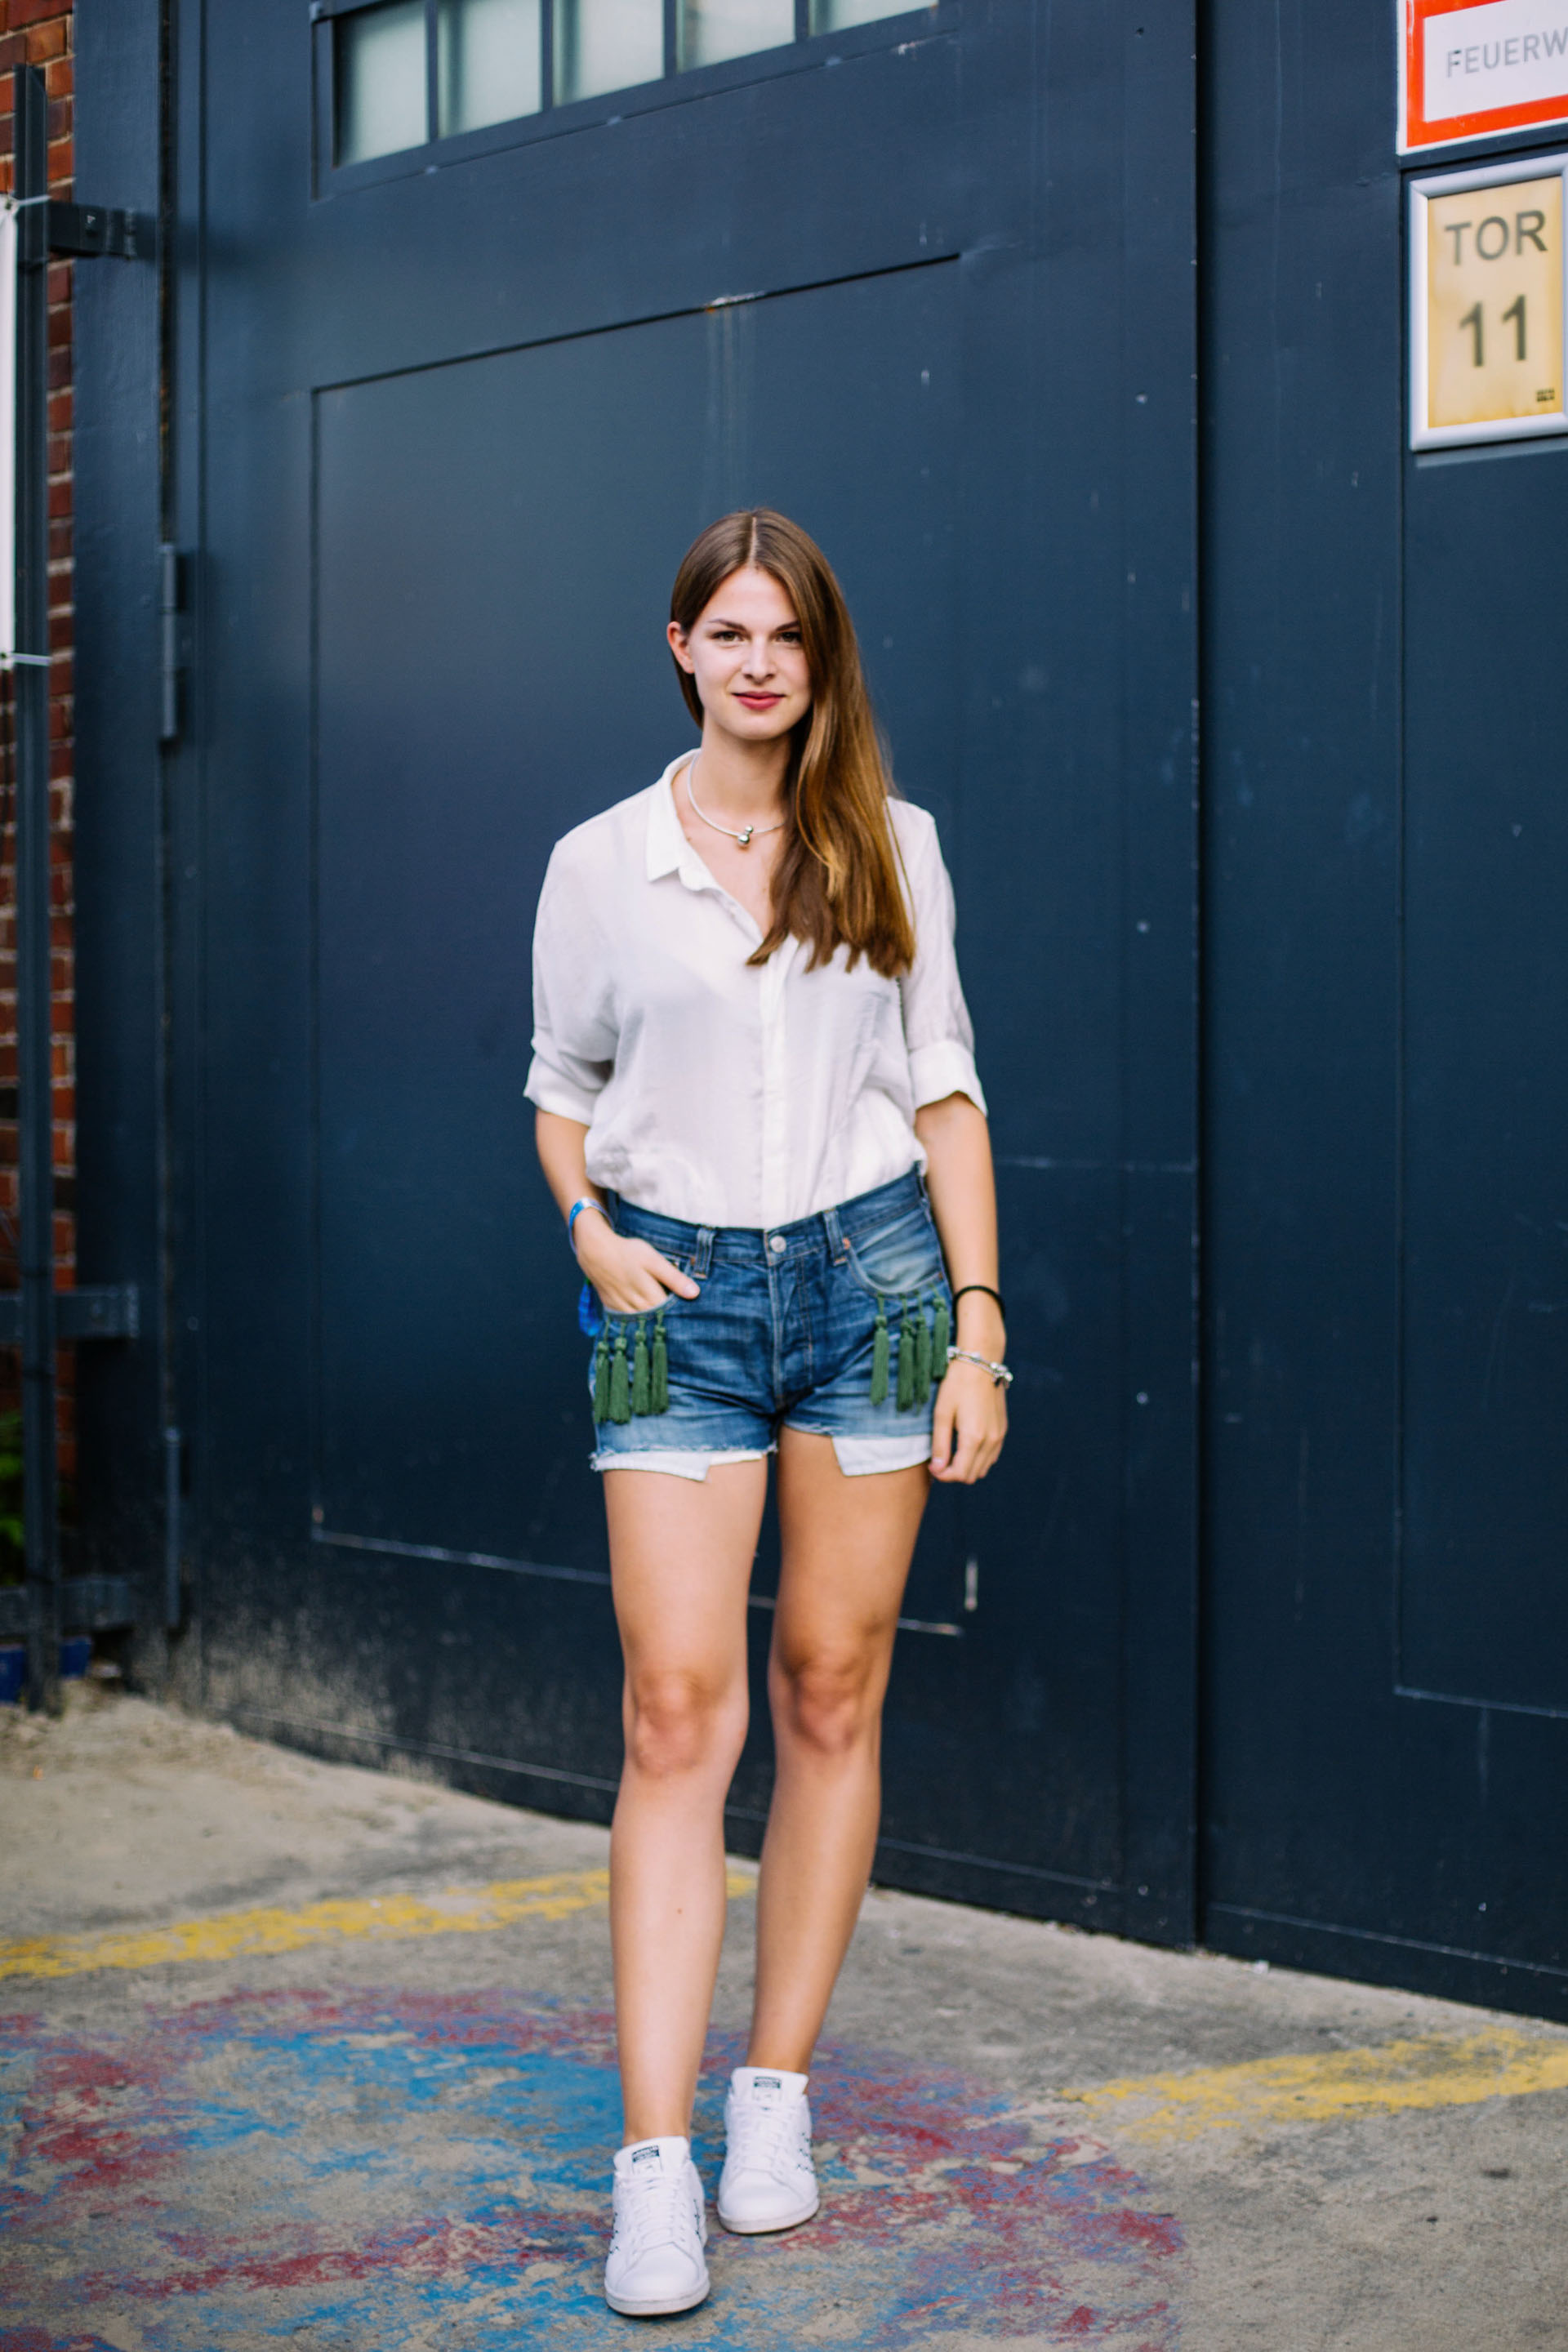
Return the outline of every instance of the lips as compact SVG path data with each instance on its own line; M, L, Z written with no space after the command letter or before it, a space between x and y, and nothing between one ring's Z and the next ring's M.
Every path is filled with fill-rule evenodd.
M784 698L782 695L771 694L741 694L735 698L747 707L756 709L766 709L773 708Z

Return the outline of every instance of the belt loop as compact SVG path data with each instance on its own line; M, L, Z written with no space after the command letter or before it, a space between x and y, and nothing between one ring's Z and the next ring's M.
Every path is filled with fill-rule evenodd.
M710 1272L716 1229L704 1226L699 1229L691 1271L694 1278L700 1280L705 1279Z
M925 1169L917 1165L914 1170L922 1201L929 1206L929 1192Z
M836 1265L843 1265L847 1259L847 1250L837 1208L830 1206L822 1213L822 1219L831 1259Z

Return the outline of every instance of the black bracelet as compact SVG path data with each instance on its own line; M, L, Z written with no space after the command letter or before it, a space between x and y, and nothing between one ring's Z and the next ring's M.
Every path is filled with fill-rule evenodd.
M1005 1308L1001 1294L991 1286L979 1284L970 1284L952 1293L954 1307L961 1297L972 1292L977 1292L989 1296L994 1300L1005 1322Z

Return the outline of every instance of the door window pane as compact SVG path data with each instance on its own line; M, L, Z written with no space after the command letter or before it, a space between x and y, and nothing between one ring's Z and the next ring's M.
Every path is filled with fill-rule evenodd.
M663 0L555 0L554 72L556 102L564 103L659 78L664 72Z
M682 0L680 60L683 68L714 63L790 42L795 34L795 0Z
M814 33L834 32L908 11L911 0L895 0L895 5L889 5L887 0L811 0L811 26Z
M540 47L540 0L438 0L438 121L440 136L448 136L532 113L541 108Z
M391 4L339 17L334 26L335 160L341 165L419 145L427 138L425 11L422 0L391 0Z

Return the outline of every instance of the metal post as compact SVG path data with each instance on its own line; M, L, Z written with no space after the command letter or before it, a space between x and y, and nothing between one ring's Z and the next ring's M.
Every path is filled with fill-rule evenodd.
M16 383L16 667L13 679L16 789L16 876L25 1552L27 1584L27 1697L32 1707L58 1707L61 1601L58 1523L52 1087L47 591L47 102L43 75L34 67L13 69L14 190L18 205Z

